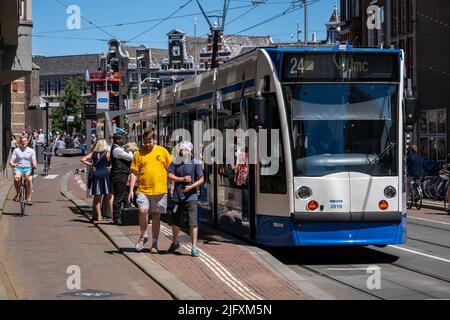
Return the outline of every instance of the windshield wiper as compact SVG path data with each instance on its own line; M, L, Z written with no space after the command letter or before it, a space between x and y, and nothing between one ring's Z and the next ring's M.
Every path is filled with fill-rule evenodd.
M395 146L396 146L396 143L394 142L390 142L388 146L379 154L372 160L369 160L369 164L371 164L371 165L380 160Z

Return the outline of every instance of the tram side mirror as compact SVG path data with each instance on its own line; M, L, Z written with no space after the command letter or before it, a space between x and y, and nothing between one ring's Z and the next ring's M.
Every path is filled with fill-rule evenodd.
M251 99L251 127L254 128L262 128L265 126L266 120L266 98L260 95L257 95L257 96Z
M414 125L416 120L416 100L414 97L410 96L409 96L405 98L405 125Z

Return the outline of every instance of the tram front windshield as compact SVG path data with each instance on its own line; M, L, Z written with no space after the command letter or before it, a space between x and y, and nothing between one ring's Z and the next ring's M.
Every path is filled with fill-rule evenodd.
M296 176L320 176L347 171L363 173L374 176L394 176L398 174L397 108L398 96L397 86L388 84L306 84L286 85L284 90L287 104L290 109L290 118L293 146L293 156L294 172Z

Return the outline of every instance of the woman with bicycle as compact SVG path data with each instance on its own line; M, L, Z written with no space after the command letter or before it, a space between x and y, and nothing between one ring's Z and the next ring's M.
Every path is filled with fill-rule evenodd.
M29 140L27 136L22 136L20 139L20 143L19 147L14 150L9 163L12 168L14 168L14 184L16 191L16 195L14 201L19 202L20 182L22 176L28 177L27 178L28 199L26 199L28 205L32 205L31 195L33 190L32 173L33 169L37 169L37 163L35 151L28 146Z

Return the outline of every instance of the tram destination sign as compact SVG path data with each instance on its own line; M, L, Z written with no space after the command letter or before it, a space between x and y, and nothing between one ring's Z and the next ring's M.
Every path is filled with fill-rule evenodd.
M399 57L397 53L373 53L359 52L355 53L341 52L314 53L306 52L304 53L286 53L283 58L283 81L311 81L315 82L327 81L331 82L340 81L384 81L395 82L399 81Z

